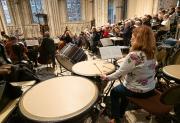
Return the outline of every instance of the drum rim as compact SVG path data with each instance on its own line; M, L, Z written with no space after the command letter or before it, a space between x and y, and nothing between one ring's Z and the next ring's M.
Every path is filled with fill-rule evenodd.
M170 77L175 79L180 80L180 78L176 78L178 77L171 75L173 74L168 73L166 69L169 67L177 68L179 66L180 66L180 65L169 65L164 67L163 68L162 70L164 74Z
M89 61L83 61L79 62L73 65L72 68L72 72L78 75L91 77L98 76L100 76L100 74L90 74L92 75L88 74L79 72L77 72L74 70L74 66L77 64L79 64L83 62L91 62ZM114 69L114 70L111 71L113 72L109 72L106 74L110 74L114 72L115 70L115 69L116 69L114 64L108 62L106 63L112 64L114 68L111 69ZM93 60L96 61L103 61L105 60ZM105 61L105 62L106 62L107 61Z
M55 55L56 59L61 66L62 66L67 70L71 72L72 72L72 66L74 65L67 56L63 56L59 54L57 54ZM59 57L67 60L68 62L72 64L73 65L69 68L64 65L61 61L57 60L58 58L56 57Z
M76 76L66 75L68 76L61 76L64 77L73 77L82 78L89 81L94 86L95 90L95 94L93 98L86 106L75 112L64 116L54 117L44 117L36 116L32 114L31 114L28 112L26 110L23 106L22 103L24 101L22 101L24 97L26 94L27 93L36 86L40 84L42 84L42 82L37 84L36 85L32 87L21 96L18 104L19 109L21 114L25 117L33 121L42 122L57 122L69 120L73 118L77 117L88 110L95 104L97 100L99 95L99 91L97 87L91 80L84 77ZM58 78L60 77L56 77L54 78ZM46 79L43 83L46 81L47 81Z

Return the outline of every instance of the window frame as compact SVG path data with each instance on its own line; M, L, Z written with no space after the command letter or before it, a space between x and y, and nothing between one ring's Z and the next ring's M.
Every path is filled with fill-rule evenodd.
M11 23L8 23L5 12L4 11L3 5L1 0L0 1L0 6L1 4L0 10L1 8L2 12L6 25L10 26L11 25L13 24L13 17L11 11L10 5L8 0L3 0L4 1L6 1L7 8L9 16L10 22Z
M67 4L68 6L67 1L68 0L65 0L65 2L66 8L65 6L66 10L66 22L69 23L79 23L84 21L82 9L83 7L82 6L82 2L83 4L82 0L78 0L80 1L80 16L79 20L70 20L69 18L68 9ZM73 1L74 0L72 0L72 1Z
M43 13L43 0L38 0L42 2L40 2L41 4L41 9L42 10L38 11L37 6L37 0L29 0L30 12L31 10L30 14L31 12L31 18L32 24L39 24L44 23L43 20L44 22L43 18L35 16L37 15L35 14L39 14ZM34 3L35 8L36 10L34 11L36 11L34 15L33 12L32 5L31 1L35 2ZM36 17L37 21L35 19ZM41 20L42 18L42 22ZM34 17L35 17L35 18L34 19Z

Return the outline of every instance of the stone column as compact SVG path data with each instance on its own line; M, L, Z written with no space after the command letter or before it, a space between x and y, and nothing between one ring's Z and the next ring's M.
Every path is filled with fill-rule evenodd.
M107 23L108 21L108 0L96 0L93 2L95 2L94 6L95 5L94 9L95 17L95 22L96 26L101 26Z
M86 18L85 16L86 21L90 21L93 20L93 0L86 0L85 7L86 5L85 10L85 14ZM82 9L82 11L83 11L83 10Z
M24 20L24 24L27 25L32 23L32 15L31 11L30 2L29 0L22 0L21 3L22 6L20 7L22 7L20 11L21 11L23 18L22 19Z
M3 13L2 6L0 4L0 31L5 31L7 34L7 31L5 19ZM1 38L1 34L0 36Z
M116 18L115 23L119 22L122 18L122 0L115 0L114 5L115 3L115 11L116 13L115 12Z
M20 15L19 10L19 5L20 1L15 1L17 0L13 1L15 0L10 0L9 3L11 10L14 20L14 25L21 26L22 25L21 20L21 16L23 15Z
M47 15L48 19L48 23L50 31L50 34L54 36L55 34L54 27L55 29L54 25L53 21L54 23L53 15L55 14L53 14L51 2L55 0L44 0L44 4L45 12Z

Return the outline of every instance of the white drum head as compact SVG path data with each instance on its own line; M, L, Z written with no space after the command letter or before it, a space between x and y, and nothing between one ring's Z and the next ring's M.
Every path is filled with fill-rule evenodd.
M178 80L180 80L180 65L170 65L163 67L163 73L170 77L174 78Z
M75 73L79 75L88 76L98 76L102 74L102 73L105 74L109 74L115 71L115 66L111 63L109 63L103 60L93 60L91 61L83 61L78 63L74 65L73 64L72 71Z
M74 76L65 76L63 77L59 77L47 80L41 83L40 83L33 87L27 92L23 95L19 103L19 107L22 114L26 117L32 120L39 121L63 121L72 118L81 114L90 108L96 101L98 97L98 90L96 86L89 80L85 78Z

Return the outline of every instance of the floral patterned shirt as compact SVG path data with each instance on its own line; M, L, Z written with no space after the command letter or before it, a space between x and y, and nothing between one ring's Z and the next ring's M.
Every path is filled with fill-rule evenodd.
M113 80L117 79L121 76L124 76L125 74L125 79L122 84L128 89L134 92L143 93L147 92L154 89L155 87L156 82L155 77L155 69L156 63L155 59L147 60L147 58L144 52L140 51L135 51L131 52L126 56L124 61L121 64L118 70L115 72L107 76L107 77L109 80Z

